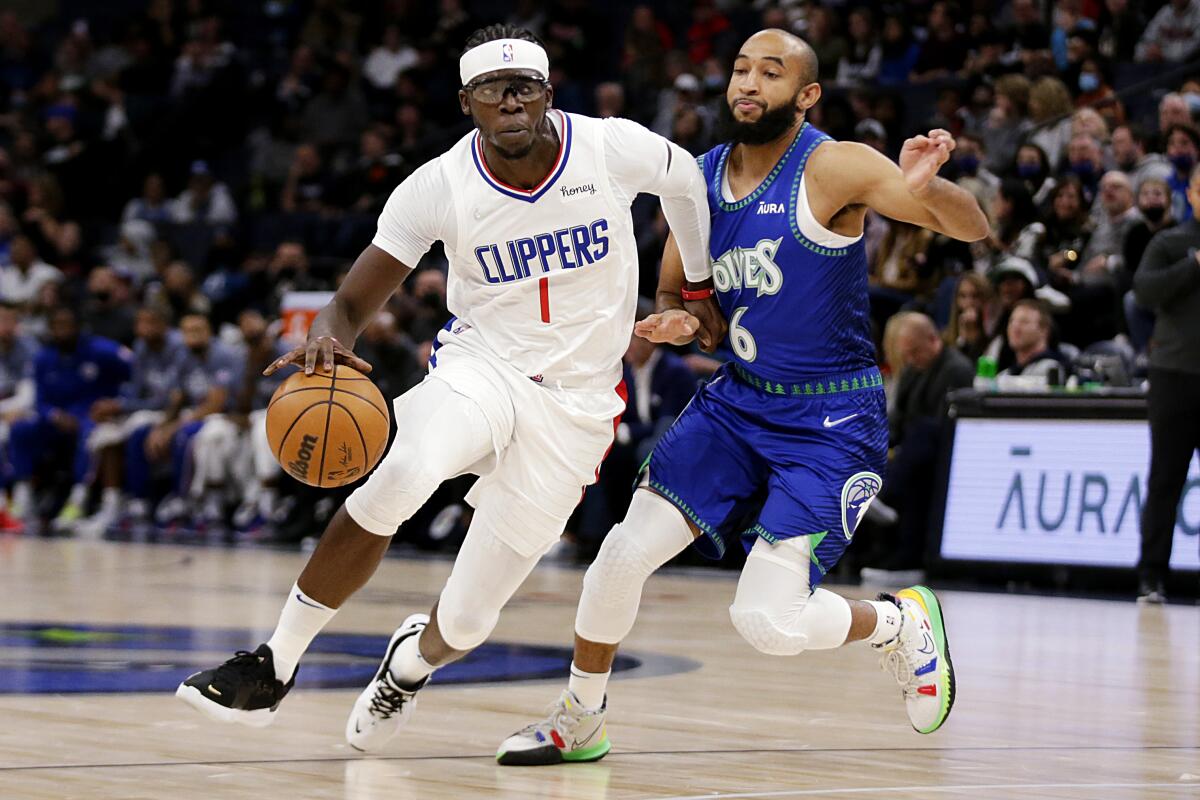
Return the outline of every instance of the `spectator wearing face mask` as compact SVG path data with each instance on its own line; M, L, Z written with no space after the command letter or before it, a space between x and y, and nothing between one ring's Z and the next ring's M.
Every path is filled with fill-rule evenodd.
M981 138L972 134L962 134L957 137L953 163L959 173L956 183L970 192L979 202L982 208L988 207L1000 186L1001 180L985 166L987 161L985 147Z
M1165 133L1166 156L1175 170L1167 180L1172 192L1172 214L1178 221L1183 222L1193 218L1194 209L1190 202L1188 194L1189 177L1200 156L1200 134L1194 126L1177 124L1168 128Z
M1021 145L1017 151L1014 169L1015 174L1027 187L1036 206L1040 207L1044 205L1057 184L1056 178L1051 174L1048 159L1044 150L1038 144L1026 143Z
M1103 151L1100 142L1091 135L1081 133L1072 136L1068 149L1068 171L1078 179L1083 190L1085 206L1090 208L1097 194L1099 181L1104 169Z
M1135 123L1127 123L1118 126L1113 130L1111 141L1112 154L1117 168L1129 175L1133 186L1140 187L1147 178L1155 178L1165 181L1174 169L1162 153L1150 152L1150 138L1143 128Z
M1128 289L1129 284L1134 279L1148 244L1156 234L1175 226L1176 222L1171 213L1171 193L1166 181L1156 178L1148 178L1139 187L1137 205L1142 219L1131 227L1126 237L1124 253L1127 270L1126 292L1123 301L1126 322L1132 344L1139 353L1144 352L1153 333L1155 320L1153 312L1139 305L1133 291Z

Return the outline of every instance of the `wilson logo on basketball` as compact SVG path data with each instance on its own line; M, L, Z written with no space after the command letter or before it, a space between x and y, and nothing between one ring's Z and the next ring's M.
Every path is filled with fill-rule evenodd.
M319 440L316 436L306 434L302 438L296 459L288 463L288 469L295 477L303 479L307 477L310 463L312 459L314 449Z

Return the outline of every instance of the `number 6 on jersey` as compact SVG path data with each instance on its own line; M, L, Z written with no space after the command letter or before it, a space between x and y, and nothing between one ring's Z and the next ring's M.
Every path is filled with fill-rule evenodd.
M736 309L729 323L728 334L734 351L737 356L747 362L751 362L755 360L757 353L756 343L749 330L740 325L740 320L748 309L747 305Z

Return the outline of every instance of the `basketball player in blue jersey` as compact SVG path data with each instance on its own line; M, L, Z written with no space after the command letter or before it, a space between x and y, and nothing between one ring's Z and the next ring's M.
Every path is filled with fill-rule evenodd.
M931 590L917 586L871 601L849 600L817 586L840 557L883 480L888 441L885 399L870 334L863 221L867 209L966 241L983 239L989 227L973 196L935 175L955 146L948 132L936 130L905 142L897 165L865 145L836 142L805 121L805 112L820 99L815 53L805 42L781 30L765 30L748 39L737 55L726 96L731 114L730 140L701 157L712 217L710 244L715 292L728 323L733 359L699 392L656 447L624 521L613 528L585 577L576 623L575 655L569 683L548 718L526 727L503 742L496 757L501 764L543 764L600 759L610 748L604 724L607 681L618 644L631 630L646 577L692 543L708 556L720 557L729 541L741 539L749 553L729 612L735 629L759 652L786 656L865 640L883 653L882 667L899 681L912 727L929 734L944 724L954 700L954 678L940 605ZM659 313L638 324L637 333L654 341L687 342L700 321L687 310L713 292L685 282L673 242L669 240L659 286Z

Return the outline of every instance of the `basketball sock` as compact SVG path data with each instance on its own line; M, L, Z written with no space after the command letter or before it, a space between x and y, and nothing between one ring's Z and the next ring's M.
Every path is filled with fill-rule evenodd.
M899 633L902 616L900 609L896 604L888 601L869 601L864 601L874 608L877 614L876 627L867 639L871 645L882 645L896 638Z
M13 486L11 507L14 515L19 517L29 514L32 510L34 501L32 485L31 481L19 481Z
M405 688L413 687L432 673L437 668L429 664L421 654L419 647L420 634L409 636L399 644L389 666L389 674L398 686Z
M88 486L85 484L76 484L73 485L64 507L74 506L81 507L86 503L88 492Z
M611 675L611 670L601 673L591 673L582 671L572 662L570 670L569 689L587 710L598 710L604 703L607 683Z
M114 487L107 487L102 490L101 512L117 512L121 504L121 489Z
M291 679L302 656L314 638L333 617L336 611L310 598L299 589L298 584L294 584L284 605L276 629L267 643L273 653L276 675L284 684Z

